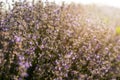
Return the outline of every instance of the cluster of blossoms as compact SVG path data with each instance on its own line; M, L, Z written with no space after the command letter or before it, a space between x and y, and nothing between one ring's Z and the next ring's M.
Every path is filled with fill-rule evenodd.
M89 13L81 5L73 4L68 5L63 3L61 6L56 4L53 2L43 2L40 0L36 3L32 3L31 6L27 1L21 2L15 2L12 9L8 11L5 11L0 8L0 79L3 80L95 80L113 80L111 79L120 80L120 38L113 33L115 31L110 28L106 27L106 25L100 21L93 20L90 16L88 17Z

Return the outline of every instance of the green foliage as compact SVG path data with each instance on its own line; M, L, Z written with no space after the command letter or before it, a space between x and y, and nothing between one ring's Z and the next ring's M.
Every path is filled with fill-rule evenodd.
M116 28L116 34L118 34L119 36L120 32L120 27L118 25Z

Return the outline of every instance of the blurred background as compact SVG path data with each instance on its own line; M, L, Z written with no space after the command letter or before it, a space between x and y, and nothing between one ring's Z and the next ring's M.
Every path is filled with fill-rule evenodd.
M51 2L55 2L60 5L61 5L61 4L63 1L67 4L71 3L71 2L85 4L92 4L103 5L110 6L118 8L120 8L120 4L119 6L120 2L120 0L42 0L43 2L47 1ZM1 1L2 1L6 4L10 3L8 4L11 5L12 5L14 1L22 1L20 2L27 1L32 2L33 0L0 0ZM8 8L8 5L5 5L5 8ZM33 1L37 2L39 0L35 0Z

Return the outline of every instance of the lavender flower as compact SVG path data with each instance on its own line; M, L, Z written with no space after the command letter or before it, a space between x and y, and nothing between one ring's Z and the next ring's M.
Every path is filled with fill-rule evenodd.
M28 68L32 65L30 63L26 62L24 64L25 68Z
M21 37L15 36L15 41L17 42L21 42Z
M21 75L21 77L25 77L30 76L26 73L24 71Z
M19 56L19 60L24 60L26 58L24 56L20 55Z

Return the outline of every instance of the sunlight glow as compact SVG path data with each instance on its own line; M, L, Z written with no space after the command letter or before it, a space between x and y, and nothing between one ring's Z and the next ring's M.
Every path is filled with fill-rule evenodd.
M48 0L50 1L54 1L59 4L61 1L65 1L65 3L72 3L70 2L78 3L87 4L91 4L104 5L115 7L120 8L120 0Z
M54 1L58 4L62 4L60 3L63 1L68 4L72 2L76 3L87 4L92 4L103 5L110 6L118 8L120 8L120 0L48 0L49 1ZM42 0L44 1L46 0Z
M118 8L120 8L120 0L48 0L48 1L53 2L54 1L58 4L59 4L60 6L63 1L67 4L71 3L71 2L85 4L90 4L103 5L110 6ZM12 4L12 0L0 0L1 1L6 2L6 1L8 2L4 4L10 4L11 5ZM13 0L16 1L25 1L23 0ZM33 1L31 0L25 0L31 2ZM35 2L39 0L34 0ZM47 0L43 0L41 1L45 1Z

